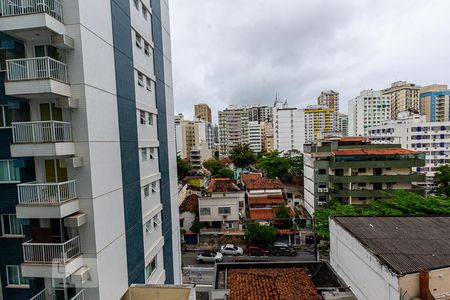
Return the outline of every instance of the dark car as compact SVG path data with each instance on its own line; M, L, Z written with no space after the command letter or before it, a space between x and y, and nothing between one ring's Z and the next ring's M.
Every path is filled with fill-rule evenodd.
M250 245L246 248L245 252L247 255L252 256L265 256L269 254L269 250L267 248L255 245Z
M272 254L278 256L296 256L297 254L297 250L287 244L283 243L275 243L272 250Z

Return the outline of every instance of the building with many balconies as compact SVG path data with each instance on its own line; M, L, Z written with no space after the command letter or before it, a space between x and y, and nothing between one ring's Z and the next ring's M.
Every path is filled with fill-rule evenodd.
M389 198L389 192L397 190L403 190L424 195L426 189L414 183L425 182L425 174L414 172L414 168L425 166L425 154L417 151L405 149L398 144L385 145L371 144L367 138L359 137L345 137L341 138L321 140L305 144L304 155L304 199L305 207L311 215L316 209L322 207L331 199L337 199L344 203L356 205L368 205L370 200Z
M131 283L180 283L180 266L179 229L173 112L168 5L166 0L100 1L75 1L41 0L21 1L0 0L0 7L0 214L1 227L0 252L0 299L59 299L70 300L93 299L121 299Z

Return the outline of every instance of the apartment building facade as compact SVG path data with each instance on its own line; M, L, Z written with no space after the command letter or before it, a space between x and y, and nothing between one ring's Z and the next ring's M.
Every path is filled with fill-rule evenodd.
M397 115L401 112L409 110L419 111L419 91L420 87L415 84L409 83L405 81L398 81L393 83L392 83L390 87L383 90L383 95L388 95L390 99L391 113L390 119L395 120L397 119Z
M210 107L206 104L204 103L200 103L195 105L194 106L194 114L197 119L201 119L209 123L212 123L212 116Z
M281 151L298 150L302 151L305 140L305 115L303 109L289 108L287 103L278 102L273 110L273 129L274 149Z
M348 116L349 114L349 136L363 136L367 134L367 129L371 127L381 125L383 121L391 119L390 96L385 94L381 91L370 90L366 90L361 92L359 96L349 101Z
M248 131L248 125L249 119L248 112L241 107L231 106L226 109L218 112L219 124L219 133L220 155L225 156L229 155L232 149L236 146L240 144L247 143Z
M318 139L320 136L329 132L334 132L337 128L337 114L335 114L335 110L329 108L325 106L309 106L303 110L305 131L305 141L310 141Z
M0 241L0 290L4 299L44 299L51 296L55 299L120 299L132 283L181 283L181 266L175 151L168 4L166 0L139 1L63 2L48 0L44 1L1 1L0 34L3 50L0 95L1 118L0 139L0 173L2 177L0 210L3 237ZM98 22L98 12L103 12L102 22Z
M425 181L425 175L414 172L414 168L425 166L425 155L419 152L402 148L400 144L384 145L371 144L367 138L351 137L321 140L305 145L304 154L304 198L305 207L311 215L316 209L322 207L331 199L337 199L344 203L356 205L367 205L369 200L387 198L386 191L404 190L424 195L425 191L423 187L417 186L413 183Z
M322 91L318 99L317 103L319 106L323 106L331 110L333 110L334 116L334 120L336 121L338 120L339 108L340 110L339 104L340 106L339 99L339 92L338 92L331 90L325 90L327 91ZM337 121L333 124L333 131L337 131L339 130Z
M420 99L420 113L426 115L427 119L427 122L441 122L450 121L450 91L447 85L434 84L427 86L421 88L419 97Z
M338 113L337 120L337 132L339 132L343 135L341 136L348 136L348 114Z
M399 114L397 120L386 121L383 125L369 128L368 136L373 143L386 144L400 143L403 148L419 151L425 154L426 166L415 168L415 171L425 173L426 175L426 181L420 184L425 186L430 191L434 186L434 175L438 167L450 162L450 122L427 122L427 116L406 111Z

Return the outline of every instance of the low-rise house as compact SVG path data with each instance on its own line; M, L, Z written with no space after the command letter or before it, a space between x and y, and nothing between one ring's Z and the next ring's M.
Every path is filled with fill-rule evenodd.
M210 181L209 187L205 196L199 198L199 220L204 223L205 228L204 232L211 231L217 231L221 232L229 230L242 230L241 220L245 213L245 194L233 181L228 178L212 178Z
M198 196L194 194L193 194L186 197L180 206L179 211L180 225L180 229L184 229L185 231L189 231L193 223L197 216L198 212L199 205L198 202Z
M421 216L417 217L409 216L351 217L337 216L330 219L330 261L332 266L337 273L351 288L359 300L374 300L447 299L450 292L450 230L450 217L438 216Z

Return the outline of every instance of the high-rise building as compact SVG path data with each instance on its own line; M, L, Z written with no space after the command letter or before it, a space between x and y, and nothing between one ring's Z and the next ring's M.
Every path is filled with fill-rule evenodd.
M251 105L253 106L242 107L247 111L248 115L248 120L251 122L256 122L260 123L265 122L272 122L273 117L272 116L272 107L270 107L266 105Z
M390 119L394 120L397 119L397 115L401 112L409 110L419 110L419 92L420 86L404 81L398 81L391 84L391 87L383 90L383 94L389 96L391 105L391 114Z
M231 150L237 145L247 143L248 123L248 114L246 110L241 107L231 106L226 109L218 112L219 126L219 133L220 155L225 156L229 155Z
M347 114L339 113L337 117L338 117L337 122L338 126L337 131L343 135L341 136L348 136L348 116Z
M426 165L413 169L417 172L426 174L426 181L419 185L424 185L430 191L434 186L434 176L438 167L447 163L450 155L450 134L447 133L450 131L450 121L440 122L427 122L426 115L417 114L413 112L406 111L399 114L397 120L393 120L385 121L382 125L370 128L368 132L372 143L390 144L397 143L401 144L403 148L420 151L426 155Z
M304 152L304 199L305 207L312 216L316 209L324 206L331 199L335 199L345 203L356 205L367 205L369 201L390 197L386 191L403 190L424 195L425 189L413 183L425 181L425 175L415 174L411 171L416 167L421 167L425 165L425 156L422 152L401 148L400 144L384 145L371 144L367 138L361 137L343 137L344 138L318 140L305 145Z
M337 130L336 124L337 122L335 121L336 115L334 110L324 106L309 106L303 110L305 131L305 141L310 141L315 140L319 138L321 134L332 132Z
M131 283L181 283L181 263L173 109L168 1L67 1L47 0L43 1L1 1L0 10L1 71L0 76L0 178L0 207L1 229L0 250L0 299L52 299L121 299Z
M367 129L371 127L381 125L385 120L389 120L391 116L389 95L385 95L382 91L364 90L356 98L349 101L349 107L348 111L349 115L349 134L352 136L362 136L367 134Z
M338 131L338 125L337 123L339 111L339 93L335 91L331 90L326 90L328 91L322 91L319 97L318 98L318 104L319 106L323 106L333 110L334 112L334 116L333 131Z
M264 122L262 123L263 129L263 141L262 143L264 152L270 152L274 150L274 137L273 124L271 123Z
M450 121L450 91L446 85L441 85L435 84L433 85L426 86L420 89L420 113L426 115L427 122L441 122Z
M262 151L263 150L264 130L264 126L263 128L264 123L259 123L256 121L250 121L252 122L248 122L248 133L247 142L249 145L249 147L253 152L258 153Z
M205 103L202 103L194 105L194 113L196 118L201 119L209 123L212 123L212 116L210 107L206 104Z
M287 102L282 103L278 101L273 109L273 118L274 120L273 125L274 149L281 151L298 150L303 152L303 145L305 141L305 117L304 110L295 108L288 108Z

